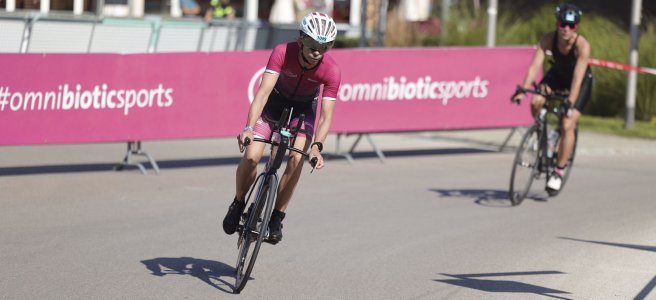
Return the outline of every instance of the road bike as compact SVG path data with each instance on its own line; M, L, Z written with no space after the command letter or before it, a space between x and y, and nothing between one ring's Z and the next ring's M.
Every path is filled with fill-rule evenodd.
M563 116L567 114L567 110L570 106L566 93L548 93L537 88L529 89L518 87L517 92L530 93L543 96L546 100L534 123L525 133L517 150L513 163L510 181L509 196L513 206L519 205L527 195L534 179L540 180L544 175L545 185L557 164L558 152L560 144L560 137ZM550 197L556 196L563 189L572 169L578 137L578 128L574 130L574 144L572 152L565 169L560 190L545 189ZM547 118L550 114L556 117L556 125L551 125Z
M281 117L274 126L272 134L269 139L254 138L255 141L271 144L271 152L263 172L258 175L246 198L246 205L250 207L247 212L243 214L236 230L239 234L237 243L239 251L236 269L235 288L237 293L241 292L249 279L261 246L263 242L276 243L269 239L268 223L271 217L277 193L279 181L277 173L288 150L299 153L308 158L309 154L292 146L304 120L304 114L300 115L296 128L289 128L292 110L285 108ZM244 147L251 143L250 139L245 139L243 146L239 140L240 152L245 151ZM310 162L313 171L317 162L316 156ZM256 190L254 198L251 197Z

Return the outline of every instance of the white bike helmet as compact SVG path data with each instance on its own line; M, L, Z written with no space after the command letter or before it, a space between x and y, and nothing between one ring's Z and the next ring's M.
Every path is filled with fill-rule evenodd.
M313 39L319 43L323 44L332 42L336 39L337 31L336 25L333 19L327 15L323 13L316 12L312 12L303 18L300 24L300 31Z

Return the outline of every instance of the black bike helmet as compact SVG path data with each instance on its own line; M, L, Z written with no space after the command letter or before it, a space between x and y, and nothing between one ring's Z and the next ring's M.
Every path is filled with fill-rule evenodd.
M582 11L578 7L572 4L567 3L563 3L558 6L555 11L555 15L558 22L569 23L573 23L577 24L581 21Z

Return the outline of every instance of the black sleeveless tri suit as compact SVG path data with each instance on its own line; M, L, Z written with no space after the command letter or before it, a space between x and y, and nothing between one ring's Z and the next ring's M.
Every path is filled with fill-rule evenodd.
M559 50L557 44L557 33L555 31L551 49L552 55L552 65L540 83L549 86L552 90L559 91L569 91L573 78L574 69L576 65L577 57L577 53L576 40L570 51L566 54L562 54ZM577 110L581 111L590 97L593 82L593 78L590 66L587 66L581 86L579 94L574 106ZM576 38L578 40L578 34Z

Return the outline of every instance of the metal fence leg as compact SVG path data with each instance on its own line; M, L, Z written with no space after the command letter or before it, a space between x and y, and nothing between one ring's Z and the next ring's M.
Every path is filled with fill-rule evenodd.
M345 133L338 133L337 136L336 146L335 155L345 157L349 164L351 164L353 163L353 159L352 155L348 152L346 153L342 153L340 148L341 144L341 139L344 134Z
M159 174L159 167L153 157L141 149L141 141L129 141L127 144L127 152L122 162L118 164L114 167L114 170L123 170L127 166L136 166L140 170L142 174L146 174L147 172L143 164L138 162L134 162L132 156L135 155L145 156L148 160L157 174Z
M385 161L385 157L383 153L380 149L375 143L371 137L370 134L364 134L370 144L376 153L381 162L384 163Z
M516 131L517 129L517 127L515 127L511 129L511 131L506 137L500 146L498 150L500 152L502 152L506 146L510 139Z
M356 147L359 143L363 135L364 134L358 134L358 136L352 145L349 151L347 152L349 153L353 153Z

